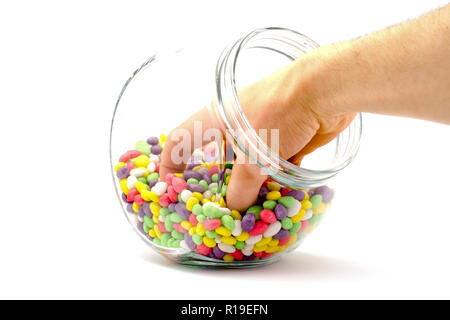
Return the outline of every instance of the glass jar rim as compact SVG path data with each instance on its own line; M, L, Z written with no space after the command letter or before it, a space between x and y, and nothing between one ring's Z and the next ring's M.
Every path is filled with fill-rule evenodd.
M240 104L236 84L236 66L241 52L246 49L254 48L270 50L287 57L293 61L305 53L318 47L318 44L306 36L290 29L275 27L256 29L224 50L218 60L216 67L216 97L218 105L217 110L240 150L250 157L274 179L279 182L293 187L316 186L324 183L349 165L358 152L362 130L362 117L359 112L346 130L339 134L336 140L336 150L333 162L329 168L318 170L303 168L288 161L271 151L270 147L266 144L251 126Z

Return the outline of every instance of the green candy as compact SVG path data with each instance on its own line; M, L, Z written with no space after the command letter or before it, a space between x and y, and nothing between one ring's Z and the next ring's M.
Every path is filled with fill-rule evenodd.
M148 230L145 229L146 226L149 230L150 229L154 227L154 221L149 217L145 215L144 218L144 229L148 234Z
M181 194L178 194L178 202L180 203L184 203L184 202L181 197Z
M161 243L160 239L156 238L154 238L153 241L153 243L157 245L161 245Z
M183 220L179 215L177 212L172 212L174 213L171 213L169 217L172 222L175 223L181 223Z
M166 242L167 247L171 247L172 241L175 239L171 238L167 241L167 244Z
M273 200L266 200L265 202L264 200L263 207L264 209L273 210L274 210L277 204L277 202Z
M294 223L291 229L289 230L291 235L293 235L297 233L300 229L302 224L302 222L296 222L298 223Z
M171 233L172 237L178 240L180 240L184 239L184 234L176 230L173 230Z
M217 218L221 218L223 215L223 213L217 208L213 206L205 206L207 207L203 207L203 212L208 218L212 219Z
M310 198L310 202L312 203L312 209L314 209L318 207L322 201L322 195L318 194L316 195L315 195Z
M135 149L141 152L146 155L149 155L151 151L150 145L145 141L141 140L138 140L135 145Z
M181 240L173 239L172 240L170 246L170 247L175 248L179 248L180 246Z
M144 233L148 233L149 232L151 228L146 224L144 222L143 226L143 230L146 232Z
M155 172L154 172L150 174L149 174L147 178L148 183L149 182L153 180L158 180L159 178L159 174Z
M200 180L199 182L199 186L200 185L205 189L203 190L207 190L209 185L208 184L205 180Z
M198 222L203 222L206 218L206 216L202 214L198 215L197 214L197 218L196 216Z
M255 215L255 219L258 220L260 219L260 215L259 215L262 210L262 207L258 205L253 205L255 206L252 206L248 209L246 213L251 213Z
M234 245L236 249L239 249L240 250L244 248L245 246L245 242L241 241L237 241L235 245Z
M286 230L290 230L293 226L292 220L289 218L287 217L281 220L282 228Z
M206 236L209 238L214 239L219 235L213 230L207 230L206 232Z
M199 181L198 180L194 178L191 178L187 180L186 183L189 184L190 183L199 184Z
M216 173L212 175L211 178L212 182L218 182L218 174Z
M141 177L140 176L137 180L147 185L147 181L146 178Z
M168 208L166 207L161 207L160 209L160 213L162 216L166 216L170 214L170 212Z
M217 192L217 187L213 187L209 190L214 194L218 193Z
M172 232L174 230L173 223L170 219L165 219L164 223L165 227L168 232Z
M289 208L293 206L295 202L296 201L294 197L290 196L286 196L278 199L278 202L283 205L287 208Z
M203 210L201 205L199 204L197 204L193 206L192 213L197 216L203 214Z
M227 215L223 215L221 219L223 225L229 230L233 231L235 227L235 223L233 218L231 216Z
M171 238L170 234L166 233L163 233L161 236L160 241L161 239L161 245L163 246L167 246L168 242Z
M201 245L203 242L203 237L197 234L193 234L192 237L193 242L198 245Z
M222 196L225 196L227 191L227 185L226 185L224 186L223 187L221 193Z
M308 226L314 226L318 223L320 222L320 218L319 216L323 215L321 214L316 214L312 216L308 221Z

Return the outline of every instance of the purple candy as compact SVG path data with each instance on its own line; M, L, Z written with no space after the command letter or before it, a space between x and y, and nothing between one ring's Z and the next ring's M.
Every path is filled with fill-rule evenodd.
M269 192L269 190L265 187L261 187L259 191L259 197L263 198L267 197L266 196Z
M203 186L198 184L193 183L189 183L187 186L188 189L193 192L198 192L203 193L205 191Z
M202 175L198 172L193 170L185 170L183 174L183 176L186 181L191 178L196 178L194 179L200 180L202 179Z
M245 261L251 261L255 259L255 257L252 253L250 256L245 256L244 254L242 260Z
M255 224L255 218L254 214L250 213L246 213L242 219L241 225L243 230L247 232L253 229L253 228Z
M206 174L204 173L208 174L209 173L209 169L207 167L203 167L198 170L198 172L202 175Z
M143 223L142 222L138 222L137 227L137 228L141 233L145 235L147 234L144 229L143 227Z
M170 212L174 212L175 210L176 203L170 203L168 207L168 208Z
M184 236L184 241L185 239L186 244L190 250L194 250L196 248L196 244L193 242L192 238L187 231L186 233L185 231Z
M157 155L159 155L161 153L162 149L162 147L158 145L152 145L151 148L151 153Z
M153 241L154 238L152 237L148 234L146 234L146 236L149 240Z
M314 195L313 190L308 190L310 191L307 191L309 198L310 198Z
M190 162L192 163L188 163L187 167L186 165L186 170L190 170L189 171L192 169L201 165L201 163L195 162Z
M288 230L282 229L281 229L277 234L273 236L274 239L278 239L280 240L288 237L289 235L290 237L290 232Z
M159 139L157 137L153 136L152 136L147 139L147 143L149 143L151 145L158 145L159 141Z
M141 206L139 209L138 213L138 217L142 219L144 218L145 214L144 210L144 206Z
M215 246L212 250L212 251L217 259L222 259L225 254L225 252L224 252L217 246Z
M156 186L157 181L158 180L152 180L148 183L149 187L150 188L152 188L155 184Z
M127 167L125 166L122 167L117 170L116 174L119 179L123 179L128 177L129 175L129 171Z
M281 204L277 204L274 210L274 214L275 213L278 220L280 220L284 219L287 215L287 211L286 207L285 207Z
M334 195L334 191L330 188L327 186L323 186L316 188L314 191L314 195L318 194L322 195L322 201L325 203L327 203L331 201Z
M121 194L122 200L125 202L129 202L127 200L127 196L123 193Z
M153 215L150 209L149 204L150 203L146 202L140 207L140 211L142 209L145 214L146 215L151 218L153 217Z
M301 190L292 190L285 195L290 196L291 196L295 198L296 200L300 201L304 200L305 196L304 192Z
M208 254L208 257L215 259L217 259L212 251Z
M188 220L191 213L186 207L187 206L183 203L177 203L175 206L175 210L180 216L183 220Z
M130 213L135 213L133 209L132 203L129 203L126 208L126 210Z
M209 174L206 172L207 173L202 173L202 179L206 181L208 185L212 183L212 180Z

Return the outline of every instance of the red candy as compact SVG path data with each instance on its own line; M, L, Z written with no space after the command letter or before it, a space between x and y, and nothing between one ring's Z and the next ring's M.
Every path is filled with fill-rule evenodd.
M304 232L307 228L309 224L308 220L303 221L300 223L302 223L300 228L298 232L299 233L300 233Z
M185 230L181 225L182 224L176 223L174 224L173 225L174 229L179 232L184 233L186 232L186 228Z
M269 224L274 223L277 219L275 215L271 210L265 209L260 212L260 219L264 222Z
M171 200L169 194L166 193L164 194L160 197L159 204L163 207L168 207L172 201Z
M155 172L159 173L159 170L160 166L159 162L156 162L155 167Z
M256 252L252 253L255 254L253 255L259 258L263 255L263 254L262 250L261 252Z
M127 163L130 159L135 158L142 154L140 151L136 150L130 150L125 153L119 158L119 162L122 162Z
M190 214L189 218L189 222L194 226L196 226L198 223L196 216L194 214Z
M281 239L279 240L278 245L278 246L282 246L288 243L290 239L290 237L285 237L287 238Z
M281 196L283 197L287 195L287 193L288 193L292 190L287 188L282 188L281 192Z
M241 251L241 250L236 249L233 253L230 253L230 255L231 255L237 260L241 260L243 259L243 255Z
M211 219L207 220L204 220L203 222L203 226L208 230L215 230L217 228L221 225L221 221L218 219Z
M146 201L140 196L142 195L138 194L134 197L134 201L137 205L141 205Z
M168 195L170 200L173 202L177 202L178 200L178 196L176 192L173 187L174 186L169 186L167 192Z
M269 258L269 257L273 255L273 253L262 252L262 254L260 258L263 259Z
M212 166L209 170L209 175L212 176L214 174L218 173L218 167L216 166Z
M172 185L174 190L178 193L180 193L187 188L187 185L185 180L181 178L175 176L172 180Z
M262 234L267 230L268 226L268 224L267 224L262 221L257 221L254 226L252 230L249 231L249 235L252 236L256 236Z
M157 223L159 224L157 225L159 230L164 233L167 233L168 232L165 227L165 224L163 222L159 222L161 223Z
M126 165L129 171L130 171L135 168L135 166L134 162L129 161Z
M205 256L209 254L210 252L211 254L212 249L208 247L203 243L202 244L197 246L196 248L196 252L202 255L206 255Z
M127 198L127 202L132 203L134 200L135 196L139 194L140 193L136 190L138 189L132 188L128 193Z

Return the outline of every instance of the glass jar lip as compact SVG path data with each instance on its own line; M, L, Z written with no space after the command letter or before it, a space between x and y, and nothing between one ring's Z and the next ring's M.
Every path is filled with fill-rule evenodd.
M236 66L241 52L246 49L255 48L271 50L294 60L306 52L319 47L317 43L306 36L291 29L276 27L269 27L255 30L239 40L224 51L218 60L216 70L216 85L219 114L241 150L248 155L257 155L259 159L252 159L273 178L278 181L294 187L313 186L319 185L333 177L350 164L358 152L362 131L362 117L360 112L347 128L337 137L335 158L333 163L329 168L318 170L303 168L283 159L279 155L272 152L268 146L261 138L252 127L241 107L238 96L236 85ZM236 134L239 129L240 135ZM247 133L242 136L242 132ZM244 146L248 146L247 151Z

